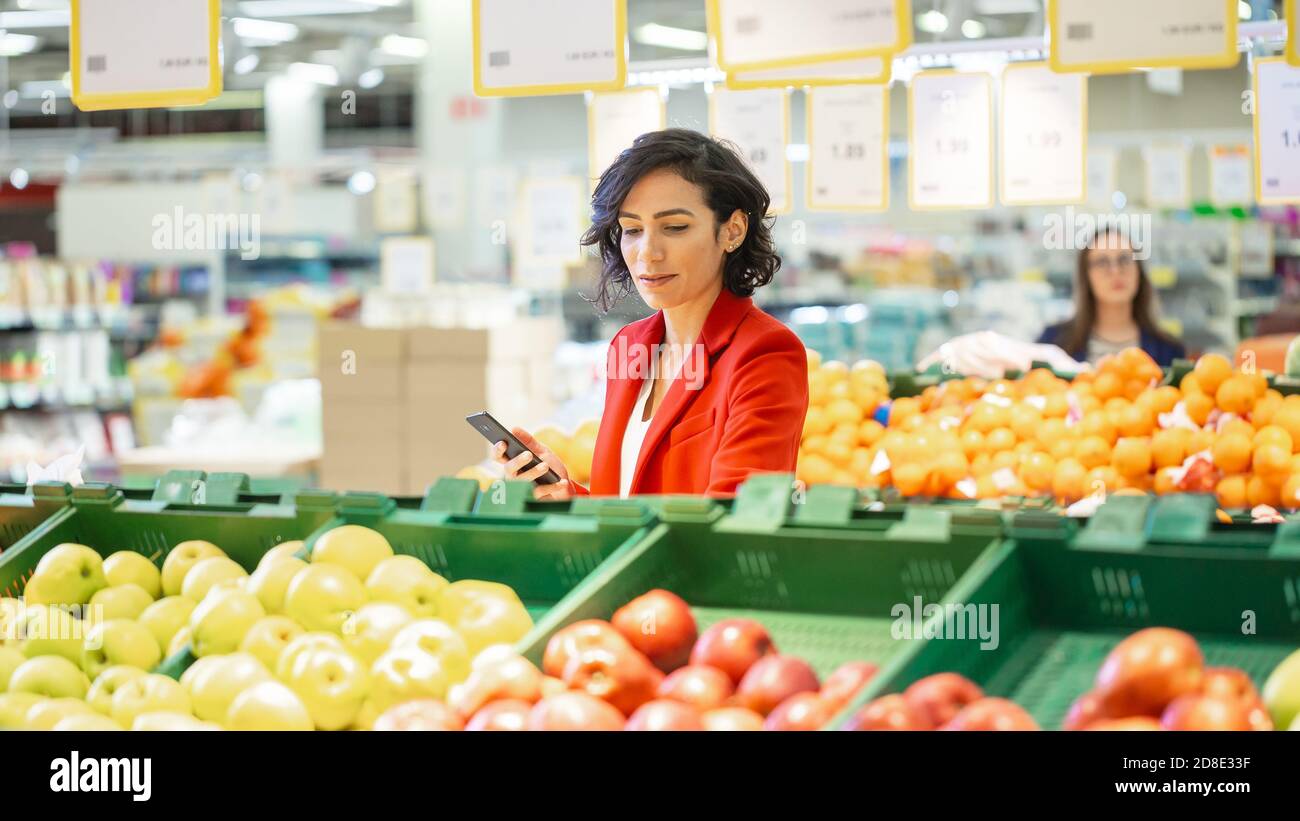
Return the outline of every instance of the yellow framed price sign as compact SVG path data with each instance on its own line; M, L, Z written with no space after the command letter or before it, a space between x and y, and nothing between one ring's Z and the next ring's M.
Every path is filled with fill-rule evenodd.
M223 88L220 43L220 0L72 0L70 11L70 69L73 103L83 111L199 105L220 96Z
M1175 67L1192 69L1225 68L1235 66L1239 60L1237 41L1238 21L1238 0L1142 0L1139 5L1130 0L1048 0L1047 11L1050 42L1050 63L1053 70L1061 72L1124 73L1142 68Z
M790 115L789 94L783 90L734 91L716 88L709 96L709 131L711 135L734 142L740 149L743 157L771 196L769 215L787 214L792 208L792 175L787 150L790 140Z
M593 186L622 151L630 147L636 138L645 133L664 129L666 125L666 102L657 87L645 87L616 92L594 93L588 101L588 148L589 174Z
M622 90L627 84L627 0L472 0L473 87L476 95L484 97L531 96Z
M1288 38L1285 50L1285 56L1288 63L1294 66L1300 66L1300 0L1286 0L1285 11L1285 17L1287 25Z
M959 72L954 70L936 70L917 73L909 87L908 134L908 183L909 207L915 211L975 209L990 208L993 203L993 151L992 77L988 74Z
M1256 200L1263 205L1300 203L1300 67L1291 66L1283 57L1256 60L1253 81L1255 108L1253 120Z
M797 3L786 0L707 0L707 27L714 42L717 65L727 72L786 67L893 54L906 49L912 42L911 0L818 0L814 3Z
M1082 203L1087 197L1087 102L1087 75L1056 73L1044 62L1006 65L1001 79L999 188L1002 204L1023 206Z
M847 85L811 88L805 96L809 154L805 175L807 208L813 211L853 212L879 212L888 210L890 189L889 156L889 100L887 87L878 85Z
M725 83L727 88L735 90L750 90L764 88L810 87L823 87L861 84L876 85L888 85L892 77L892 58L888 56L874 56L848 60L819 63L803 66L728 72Z

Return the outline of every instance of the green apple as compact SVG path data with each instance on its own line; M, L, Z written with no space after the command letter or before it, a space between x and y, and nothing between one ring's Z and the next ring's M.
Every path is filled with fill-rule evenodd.
M209 542L198 540L180 542L169 552L164 561L161 573L163 593L167 596L180 595L185 575L199 560L210 557L227 555L221 549Z
M267 614L259 601L254 595L243 591L219 590L213 592L197 605L191 615L190 622L191 633L190 642L194 654L199 657L235 652L250 628Z
M234 730L295 731L310 731L314 729L310 713L299 697L285 685L274 681L267 681L255 685L237 696L231 705L225 720L226 729Z
M385 537L376 531L366 527L348 524L331 529L317 539L311 554L311 564L326 564L339 566L347 570L360 581L364 582L379 562L394 555L393 549Z
M139 668L123 665L116 665L103 670L93 681L86 697L86 701L95 710L105 716L110 715L112 710L112 697L120 687L128 681L146 675L146 671Z
M229 580L245 579L249 575L238 563L224 556L215 556L198 560L186 575L181 588L181 595L195 602L201 602L208 592L215 584Z
M368 731L373 730L374 723L383 711L378 705L374 698L372 697L366 699L354 720L348 729L355 730Z
M404 606L415 618L430 618L438 615L439 597L448 585L447 581L414 556L399 555L381 561L366 579L365 585L371 600L392 602Z
M264 565L282 558L296 558L299 551L303 550L304 546L304 542L300 540L294 540L281 543L267 551L259 561L258 570Z
M277 660L274 670L277 678L284 680L288 675L296 656L306 651L322 648L327 648L341 650L346 652L346 648L339 636L332 633L317 631L304 633L292 639L284 649Z
M14 670L26 660L26 656L13 647L0 647L0 693L7 692L9 680Z
M448 623L437 619L420 619L404 626L393 638L391 644L392 648L415 647L438 659L451 683L458 683L468 677L471 667L471 657L467 644Z
M106 716L98 713L88 713L71 715L62 719L53 727L54 731L84 732L89 731L121 731L123 728Z
M0 647L8 647L21 648L22 642L22 629L24 609L24 603L17 599L6 597L0 597Z
M107 586L103 565L103 560L99 553L84 545L65 543L53 548L42 557L24 591L24 598L27 605L50 604L75 605L89 602L94 593Z
M187 624L178 631L173 637L164 655L169 657L179 652L189 645L192 633L190 626Z
M1300 649L1288 655L1270 674L1261 691L1261 696L1272 718L1275 728L1280 729L1289 728L1300 713Z
M138 621L150 630L160 647L165 649L169 647L172 639L180 629L188 624L189 618L197 603L182 596L169 596L152 603L140 614Z
M260 660L248 653L233 653L228 655L204 657L200 662L210 662L202 667L198 673L188 681L187 686L192 700L194 715L203 721L223 721L231 704L240 693L261 682L274 680L272 674Z
M122 585L104 588L96 592L89 603L91 619L94 623L114 619L136 619L153 603L153 599L143 587L133 583L128 583Z
M326 648L305 651L296 655L282 681L298 695L308 710L315 728L321 730L341 730L350 725L355 718L368 694L370 685L368 667L347 651Z
M153 600L162 596L161 570L155 564L142 554L129 550L122 550L114 553L104 560L103 567L108 586L117 586L127 584L136 584L146 591Z
M15 669L10 679L8 691L12 693L28 692L52 698L62 698L66 697L84 699L90 686L90 681L78 666L62 656L49 655L29 659Z
M83 650L82 669L93 680L110 667L117 665L131 666L147 671L155 667L162 659L162 651L152 633L142 624L126 619L113 619L93 626L86 637Z
M280 556L269 561L267 555L249 579L246 589L258 597L268 613L283 613L285 594L290 583L297 573L309 565L305 562L292 556Z
M23 653L29 658L47 655L59 655L79 665L86 627L81 621L57 606L39 605L24 608L22 629L25 639L22 646Z
M137 715L131 726L132 731L219 731L223 728L219 725L214 723L202 721L188 714L172 711L158 710Z
M440 659L412 645L389 649L375 661L371 668L371 698L381 713L389 707L407 701L423 698L444 699L450 686L456 683L449 674Z
M332 564L312 564L297 573L288 586L285 597L285 614L310 631L327 631L341 634L343 625L367 600L367 593L361 582L348 569Z
M343 627L344 644L360 660L368 666L388 648L399 631L413 621L413 616L403 607L392 602L374 601L363 605Z
M125 681L113 694L110 718L123 727L132 726L136 717L147 713L160 711L175 712L192 715L192 702L189 696L178 682L164 675L151 673Z
M462 580L450 584L442 593L439 603L439 617L451 625L464 640L469 649L471 657L492 644L517 642L530 632L533 626L532 619L524 605L512 588L500 583L472 580Z
M47 697L33 693L22 692L22 693L9 692L0 695L0 730L25 730L26 714L33 705L48 700Z
M269 615L260 620L251 627L240 644L239 652L250 654L262 662L268 670L274 670L281 654L291 641L304 633L304 629L294 621L283 615Z
M52 698L34 704L28 711L25 717L26 730L52 730L62 719L75 715L85 715L94 714L94 710L85 701L75 698Z

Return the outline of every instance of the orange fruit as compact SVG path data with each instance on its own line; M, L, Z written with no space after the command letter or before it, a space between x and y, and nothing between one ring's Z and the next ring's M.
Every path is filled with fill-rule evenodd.
M1030 490L1037 491L1044 491L1051 488L1055 473L1055 460L1047 454L1034 452L1028 455L1021 467L1019 474L1021 479Z
M827 445L823 452L824 456L837 468L848 468L852 461L854 446L834 437Z
M914 397L902 397L894 400L890 408L889 427L901 426L906 419L919 413L920 409L919 400Z
M1264 397L1270 389L1269 388L1267 379L1263 374L1257 373L1247 375L1255 387L1257 399Z
M1231 363L1222 355L1212 353L1201 356L1194 366L1192 373L1197 379L1203 391L1210 394L1216 394L1219 387L1233 375L1233 369Z
M1154 412L1136 403L1127 407L1121 411L1118 425L1121 435L1129 437L1145 436L1150 435L1155 426L1156 421Z
M1162 370L1152 357L1139 347L1130 347L1120 352L1116 358L1116 364L1126 375L1130 379L1142 379L1146 381L1161 378Z
M1128 399L1121 397L1115 397L1105 402L1103 406L1107 416L1114 425L1118 428L1119 420L1124 410L1132 404Z
M827 392L828 402L832 402L838 400L852 401L852 391L851 384L846 381L832 383Z
M1281 489L1278 485L1268 482L1259 475L1254 475L1247 481L1247 503L1251 508L1262 504L1277 507L1281 506Z
M1044 407L1042 413L1043 417L1049 419L1065 417L1068 413L1069 409L1068 401L1064 393L1059 391L1046 396Z
M1185 429L1175 429L1156 431L1151 441L1152 458L1156 468L1163 468L1181 465L1186 456L1187 441L1190 437L1190 432Z
M850 381L850 398L868 414L872 413L887 396L887 390L881 390L874 386L863 384L857 381Z
M1014 448L1015 453L1022 459L1039 450L1036 442L1030 441L1025 441L1017 444Z
M1222 382L1215 394L1215 402L1222 411L1243 415L1251 410L1257 398L1254 386L1250 378L1243 375L1233 375Z
M1290 472L1291 455L1289 450L1273 443L1265 443L1255 447L1252 459L1252 468L1256 474L1275 484L1281 482Z
M1060 438L1053 443L1048 450L1053 459L1058 460L1073 456L1076 445L1072 438Z
M875 457L875 453L874 449L866 447L858 447L853 450L849 467L856 477L864 479L870 476L870 469Z
M1285 429L1279 426L1270 425L1262 427L1254 436L1253 443L1256 448L1263 444L1274 444L1280 446L1290 455L1294 450L1292 437Z
M892 479L894 485L903 496L915 496L923 492L926 483L927 475L926 469L920 465L914 463L894 466L892 470Z
M834 479L835 468L826 458L818 454L810 454L799 459L796 472L798 478L807 485L828 484Z
M1154 410L1158 413L1167 413L1172 411L1178 402L1182 400L1182 394L1175 386L1165 385L1157 388L1149 394L1152 398L1151 400Z
M1194 393L1205 393L1200 382L1193 372L1188 372L1179 383L1179 388L1184 396Z
M1300 441L1300 395L1286 398L1281 406L1277 408L1271 419L1270 424L1276 425L1284 429L1291 435L1293 442Z
M1075 458L1065 458L1057 462L1052 483L1052 492L1058 498L1068 503L1076 501L1084 496L1084 484L1087 473L1087 469Z
M1150 390L1152 382L1148 379L1130 379L1125 382L1124 396L1131 401L1136 400Z
M1064 420L1056 418L1050 418L1043 421L1037 432L1037 442L1044 447L1048 447L1064 439L1072 438L1070 433L1071 429L1065 424Z
M977 455L987 452L987 447L984 435L979 431L972 429L968 429L961 434L961 445L964 453L968 459L974 459Z
M1148 440L1143 437L1124 437L1119 439L1112 451L1111 463L1122 477L1136 477L1146 475L1151 471L1152 461L1151 448Z
M1042 416L1038 410L1031 405L1023 404L1018 404L1011 409L1010 418L1010 427L1020 440L1032 440L1036 438L1039 428L1042 423Z
M1300 474L1292 474L1284 483L1280 493L1280 502L1281 506L1291 510L1300 507Z
M1111 446L1106 440L1099 436L1092 435L1085 437L1079 441L1075 448L1075 458L1086 468L1091 469L1110 464L1111 458Z
M1019 456L1013 451L1008 450L1001 451L993 455L990 467L990 472L995 472L1001 469L1006 468L1014 470L1018 466Z
M804 440L801 446L801 453L820 454L824 454L826 448L830 442L830 437L818 435L810 437Z
M932 476L938 476L945 490L965 478L969 475L969 464L964 454L959 451L948 451L943 453L935 460L932 470Z
M1247 486L1248 480L1245 475L1229 475L1220 480L1216 488L1216 497L1220 507L1230 509L1245 508L1247 500Z
M1089 496L1101 493L1111 493L1120 488L1120 477L1118 473L1113 467L1108 465L1090 469L1085 478L1084 495Z
M984 433L1000 427L1007 427L1010 419L1008 409L992 402L980 401L975 403L967 422L970 427Z
M1197 425L1205 425L1210 414L1216 408L1216 402L1214 398L1202 393L1185 394L1184 400L1185 408L1188 415Z
M1086 395L1078 398L1079 409L1081 414L1085 414L1096 411L1101 410L1101 401L1092 395Z
M868 446L875 445L885 435L885 428L877 421L873 419L867 419L861 423L858 429L858 441L862 444Z
M1239 433L1231 433L1217 437L1212 447L1213 463L1222 471L1227 474L1243 473L1251 466L1252 446L1250 439Z
M826 414L834 424L848 424L856 427L861 424L865 416L864 409L851 399L834 399L827 407Z
M1102 401L1115 397L1123 396L1124 384L1120 376L1112 372L1106 372L1098 375L1093 384L1093 394Z
M834 426L830 434L830 439L843 441L852 447L858 443L859 434L858 429L858 425L848 422L842 422Z
M805 416L803 432L804 437L816 435L828 434L834 425L821 407L810 405Z
M857 487L858 483L854 475L846 469L836 470L832 478L832 484L850 487Z
M989 451L995 453L1010 450L1015 447L1017 442L1015 434L1008 428L1002 427L989 431L985 437L985 443Z
M1190 431L1186 445L1186 452L1188 456L1212 450L1213 444L1217 437L1213 431L1205 430L1198 430L1196 431Z
M1173 475L1176 469L1172 467L1161 467L1156 472L1153 484L1154 492L1159 495L1163 495L1178 492L1178 489L1174 482Z
M989 473L992 469L992 457L986 452L979 452L970 462L972 475L979 476Z
M1221 436L1236 433L1253 440L1256 432L1254 427L1248 422L1240 418L1236 418L1229 421L1217 430L1218 435Z
M1270 425L1275 414L1283 404L1282 397L1271 395L1276 392L1271 391L1262 398L1257 401L1251 412L1251 422L1256 426L1261 428Z
M1082 437L1097 436L1106 441L1111 446L1118 439L1118 430L1111 422L1104 411L1093 411L1084 416L1079 425L1079 432Z

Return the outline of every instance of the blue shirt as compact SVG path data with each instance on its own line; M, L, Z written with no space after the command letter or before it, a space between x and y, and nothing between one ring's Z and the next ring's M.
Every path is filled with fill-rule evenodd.
M1169 367L1175 359L1185 358L1186 354L1185 346L1180 342L1166 340L1141 329L1139 345L1160 367ZM1067 324L1066 322L1046 328L1037 342L1043 344L1057 344ZM1077 360L1087 360L1088 354L1085 343L1084 350L1065 351Z

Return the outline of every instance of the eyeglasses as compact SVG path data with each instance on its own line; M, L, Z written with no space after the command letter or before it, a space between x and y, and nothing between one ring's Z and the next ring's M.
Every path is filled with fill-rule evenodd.
M1090 256L1088 262L1088 266L1090 270L1121 270L1126 269L1133 265L1135 261L1135 256L1131 253L1123 253L1112 257L1102 256Z

